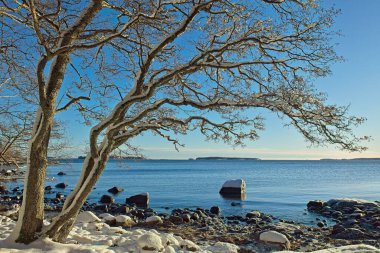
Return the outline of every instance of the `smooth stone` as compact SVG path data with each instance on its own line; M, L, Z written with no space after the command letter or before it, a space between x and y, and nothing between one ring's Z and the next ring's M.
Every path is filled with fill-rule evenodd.
M124 191L124 189L119 187L113 187L109 189L108 188L108 192L112 193L113 194L117 194L123 191Z
M162 224L163 222L160 216L152 216L148 217L145 221L145 223L150 224L148 225Z
M276 231L268 231L261 233L259 237L260 241L262 241L272 243L276 243L281 244L286 246L286 248L290 248L290 243L286 236Z
M58 183L58 184L54 186L57 188L62 188L63 189L67 187L68 186L64 183Z
M128 226L130 227L136 224L132 218L126 215L119 215L115 217L116 221L116 225L121 226Z
M99 222L101 221L95 214L90 211L86 211L79 213L76 219L76 222L79 223L84 223Z
M140 193L142 194L135 195L130 197L126 199L126 203L129 204L135 204L139 207L147 208L149 205L149 193Z
M247 219L248 218L259 218L261 217L261 213L258 211L253 211L246 214Z
M140 250L161 251L164 248L162 244L161 238L157 235L153 233L148 233L140 236L137 240L137 245Z

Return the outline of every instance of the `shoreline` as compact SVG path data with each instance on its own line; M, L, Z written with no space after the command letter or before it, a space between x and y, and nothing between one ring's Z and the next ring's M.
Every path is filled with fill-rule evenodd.
M239 252L270 252L287 249L299 252L307 252L342 246L363 244L378 248L380 248L380 202L349 199L341 199L327 201L313 200L305 204L309 212L317 214L322 218L316 218L316 225L306 225L294 220L286 220L277 218L265 213L253 210L242 215L231 215L225 216L219 207L203 208L177 208L171 209L166 213L160 213L150 208L139 208L135 205L115 203L107 204L90 203L86 202L81 211L89 211L100 217L106 216L110 217L105 222L110 228L121 226L115 221L117 216L127 216L133 221L133 225L122 226L126 231L142 229L146 231L153 229L159 233L171 233L184 239L195 242L200 245L204 244L213 245L219 242L226 243L239 247ZM0 215L6 215L13 220L17 219L17 213L10 214L16 205L20 205L22 200L22 190L20 186L15 188L0 192ZM45 199L45 216L47 220L51 219L61 208L65 199L64 195L57 192L56 197ZM268 243L261 240L261 233L272 231L280 234L289 243ZM156 219L162 222L146 223L147 219ZM16 173L9 177L17 181L17 177L23 176ZM327 220L332 220L336 223L331 225Z
M150 208L141 209L134 205L120 204L115 203L107 205L85 204L81 212L91 212L100 217L109 217L102 221L111 227L117 227L121 225L115 221L117 216L126 216L133 221L133 225L121 226L128 231L141 229L145 231L154 230L160 233L170 233L200 245L204 244L213 245L219 242L226 243L239 247L239 252L273 252L287 249L298 252L307 252L342 246L364 244L380 249L380 203L368 201L351 199L340 199L325 202L321 201L310 201L307 206L309 211L320 214L327 219L334 219L336 225L328 226L326 220L317 218L317 226L309 226L295 221L279 219L268 214L253 210L244 215L223 216L220 209L216 207L208 209L200 208L192 209L184 208L173 209L170 214L157 212ZM263 242L260 237L261 233L274 231L284 237L288 243L273 243ZM57 213L63 200L62 198L56 205L49 204L45 209L47 221L51 219ZM8 201L4 201L4 196L1 196L0 206L6 205L10 206L21 202L20 198L14 197L8 198ZM8 216L14 220L17 218L17 213ZM157 222L146 222L150 219Z

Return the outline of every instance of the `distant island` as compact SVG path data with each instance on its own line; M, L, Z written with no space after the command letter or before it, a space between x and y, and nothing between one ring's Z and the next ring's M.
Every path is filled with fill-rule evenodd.
M360 158L344 159L339 159L327 158L323 158L325 159L320 159L320 161L345 161L360 160L380 160L380 158Z
M116 160L145 160L145 158L141 156L110 156L109 159ZM85 156L78 156L78 159L85 159Z
M196 160L261 160L258 158L247 158L231 157L198 157L196 158L195 159ZM193 159L189 159L189 160L193 160Z

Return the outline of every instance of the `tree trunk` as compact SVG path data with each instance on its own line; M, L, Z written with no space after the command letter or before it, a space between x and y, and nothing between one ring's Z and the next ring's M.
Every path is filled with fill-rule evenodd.
M65 202L64 206L61 212L58 216L54 218L53 222L49 225L44 233L55 241L62 242L66 239L74 224L76 217L80 210L102 173L108 160L110 152L112 151L112 144L106 144L101 152L100 156L96 158L91 157L91 153L88 154L83 164L82 173L76 188L68 197Z
M27 170L25 177L22 206L21 206L18 220L16 226L11 235L10 238L16 242L29 243L33 241L37 238L37 233L41 231L43 225L44 211L44 185L46 173L47 159L47 149L53 120L52 116L45 116L40 107L37 112L35 123L33 128L32 137L29 143Z

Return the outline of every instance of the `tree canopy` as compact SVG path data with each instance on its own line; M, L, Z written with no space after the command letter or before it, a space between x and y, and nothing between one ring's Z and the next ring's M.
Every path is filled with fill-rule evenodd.
M67 234L77 213L103 170L112 151L144 132L150 131L176 145L181 145L176 136L197 129L210 140L222 140L233 145L241 145L246 140L256 140L264 126L263 118L257 109L273 112L284 119L284 123L294 126L310 143L316 145L333 144L345 150L358 151L365 149L360 143L365 137L356 137L351 128L361 123L364 119L348 115L347 108L327 103L325 94L318 92L312 84L314 79L330 74L330 65L340 59L333 50L332 38L336 35L331 28L337 10L322 8L316 0L244 0L238 1L222 0L140 1L103 0L81 1L3 1L1 11L2 66L11 83L30 96L37 97L39 108L35 120L29 152L30 161L26 187L41 187L46 169L46 155L54 116L74 106L84 117L85 122L92 126L89 136L89 149L77 187L67 199L60 215L44 232L54 239L62 240ZM13 235L20 241L31 241L42 227L43 208L41 204L43 191L39 190L39 197L32 201L24 201L18 226ZM23 213L27 206L38 209L37 215ZM35 225L26 230L21 227L28 222ZM24 190L24 199L32 191Z

